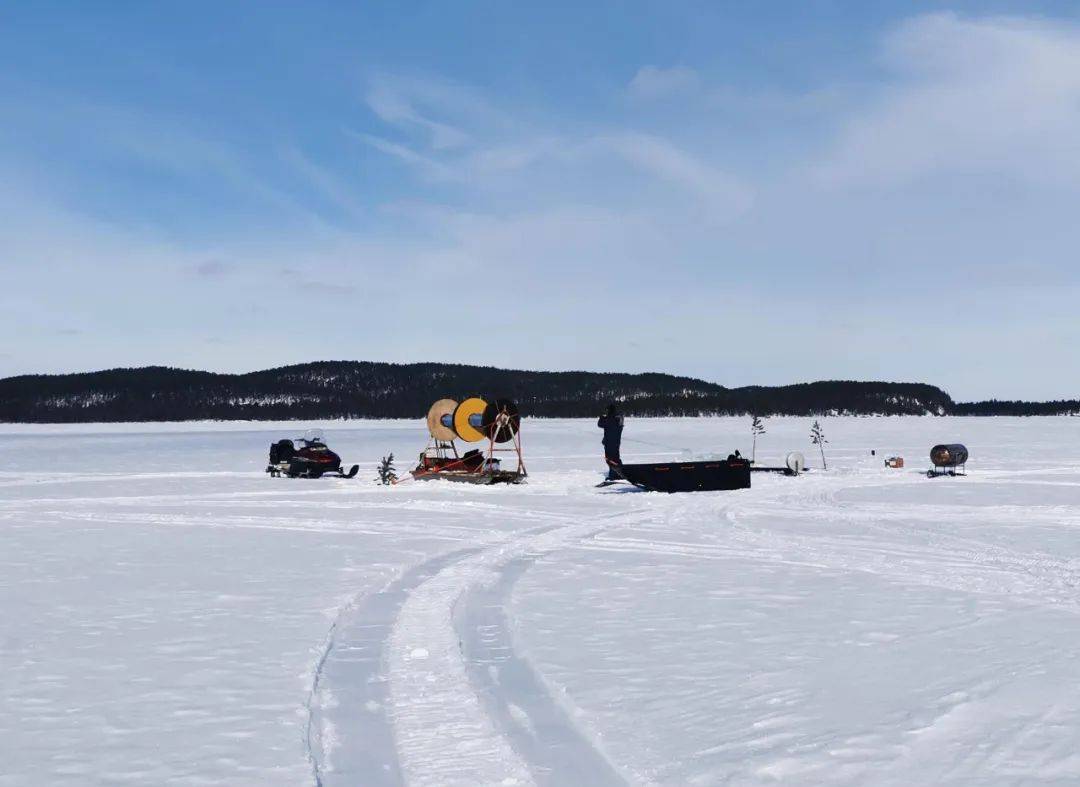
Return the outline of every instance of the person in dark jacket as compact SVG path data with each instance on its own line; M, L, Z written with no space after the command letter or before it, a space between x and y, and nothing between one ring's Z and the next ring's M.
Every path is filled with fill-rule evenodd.
M601 416L598 420L598 427L604 430L604 435L602 441L605 453L605 458L608 464L608 480L614 480L618 477L611 468L612 463L617 465L621 464L620 450L624 419L623 415L619 413L615 405L610 404L605 415Z

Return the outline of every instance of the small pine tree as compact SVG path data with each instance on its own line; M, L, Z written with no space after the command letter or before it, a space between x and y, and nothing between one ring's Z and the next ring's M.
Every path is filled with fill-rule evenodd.
M815 420L812 426L810 435L811 439L811 443L817 445L820 451L823 464L823 469L827 470L827 466L823 449L823 444L829 443L819 422Z
M393 463L394 457L392 452L387 456L383 457L377 469L378 476L377 481L384 485L390 485L396 483L398 479L396 473Z
M756 415L752 416L751 430L753 437L753 443L751 464L756 462L756 441L758 436L767 433L762 419Z

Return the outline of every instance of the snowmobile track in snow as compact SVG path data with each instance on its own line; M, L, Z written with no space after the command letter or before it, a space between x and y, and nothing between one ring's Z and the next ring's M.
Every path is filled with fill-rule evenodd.
M475 553L477 549L464 549L444 554L412 568L380 591L368 595L344 610L331 628L326 649L317 667L308 708L307 745L315 784L321 786L334 784L399 785L402 780L396 757L392 726L384 712L387 690L386 678L382 675L385 659L384 647L401 607L411 591L434 576L447 565ZM346 737L351 745L336 752L333 743L340 737Z
M573 524L549 524L505 537L485 547L449 552L412 568L380 592L365 597L343 611L328 634L326 650L318 666L309 703L308 748L316 785L355 784L360 777L366 785L540 784L565 783L566 778L585 778L593 784L624 784L609 762L576 726L526 660L512 653L509 623L502 607L516 579L540 556L592 536L611 524L623 524L637 512L624 511ZM495 639L484 640L483 632L494 632Z
M578 729L527 659L514 653L511 628L505 606L515 582L541 556L533 554L517 558L504 565L495 584L473 589L456 609L456 622L471 682L489 714L507 735L514 750L527 760L536 783L553 785L584 784L597 786L626 784L611 764Z

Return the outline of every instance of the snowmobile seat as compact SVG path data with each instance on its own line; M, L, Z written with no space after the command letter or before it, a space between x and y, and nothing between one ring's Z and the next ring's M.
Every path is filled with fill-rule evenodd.
M296 455L296 449L291 439L283 439L271 444L270 449L270 463L275 464L291 460Z

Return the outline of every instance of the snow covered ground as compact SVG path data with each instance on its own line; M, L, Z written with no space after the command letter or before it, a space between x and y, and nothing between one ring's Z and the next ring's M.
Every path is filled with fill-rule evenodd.
M353 481L270 479L262 473L270 440L299 433L306 424L0 425L0 785L55 784L771 784L1077 784L1080 778L1080 419L828 418L828 469L793 478L756 473L752 490L672 496L593 486L600 478L599 433L592 421L526 421L523 433L531 482L519 488L479 488L435 482L380 487L372 483L375 461L392 450L404 471L425 440L420 422L324 423L330 445L363 470ZM749 419L628 420L624 459L749 449ZM787 450L801 449L815 469L821 461L807 441L810 419L770 419L758 459L778 464ZM962 440L972 452L968 478L924 477L932 443ZM881 459L894 452L907 458L907 470L885 470Z

